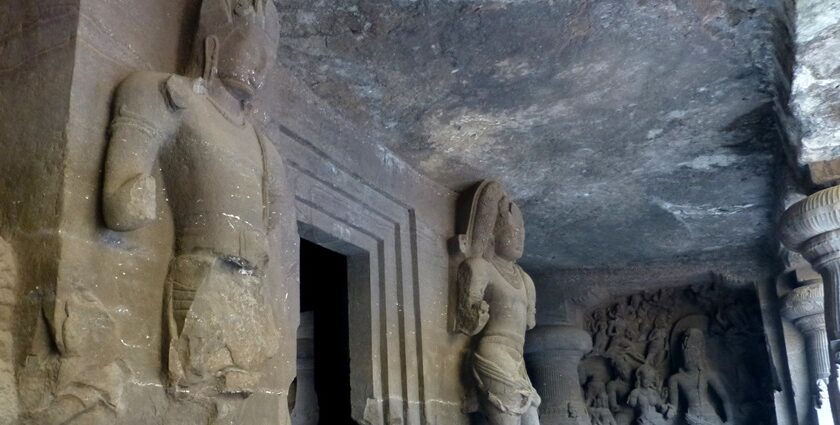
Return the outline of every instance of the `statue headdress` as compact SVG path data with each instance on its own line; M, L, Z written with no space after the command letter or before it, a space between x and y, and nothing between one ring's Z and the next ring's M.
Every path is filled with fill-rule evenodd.
M496 222L499 216L500 201L508 196L498 181L484 180L466 191L459 197L457 209L456 226L457 236L455 240L458 251L468 257L485 257L492 246L495 235Z
M199 18L193 49L193 67L199 69L191 69L193 74L203 68L203 64L195 63L205 59L205 43L208 38L213 37L221 38L239 28L252 25L265 34L275 47L279 41L280 30L278 10L273 0L202 0Z

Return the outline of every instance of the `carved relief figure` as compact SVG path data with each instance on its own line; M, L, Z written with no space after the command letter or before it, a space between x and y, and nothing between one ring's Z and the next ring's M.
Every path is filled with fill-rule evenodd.
M645 360L648 365L659 366L664 362L668 354L669 340L668 316L664 313L656 317L654 327L650 332L648 336L648 341Z
M705 349L705 336L699 329L691 328L684 333L682 343L682 352L683 366L680 372L672 376L669 380L669 388L670 402L674 407L679 407L681 402L685 402L687 406L685 420L688 425L721 425L727 423L732 418L733 410L729 401L729 396L716 372L709 368L706 360ZM714 391L722 402L726 418L722 419L717 413L709 393L710 389Z
M587 404L589 407L589 418L592 422L592 425L618 425L615 420L610 409L609 397L603 383L604 382L592 381L586 391L591 394L587 398Z
M636 425L664 425L667 423L666 419L670 419L673 415L673 410L662 399L658 385L658 375L655 369L646 364L639 367L636 372L636 387L630 394L628 398L628 405L634 408L637 414Z
M103 203L105 223L111 229L127 232L141 228L157 219L159 196L154 175L159 163L175 229L175 255L170 264L166 285L166 321L168 325L168 373L170 389L175 393L195 395L250 395L260 377L259 370L278 351L278 335L272 312L265 303L266 280L273 253L279 252L275 230L294 213L281 159L269 141L261 135L247 118L248 103L263 85L269 65L273 64L279 36L277 10L272 0L203 0L191 66L186 76L151 72L137 72L118 87L105 172Z
M18 282L16 265L11 246L0 237L0 407L0 425L12 425L18 423L19 408L14 363L14 343L11 326L14 321L14 311L17 298Z
M754 291L711 276L709 283L641 293L613 299L586 315L586 326L606 350L593 350L581 361L580 374L586 386L586 399L594 423L593 406L598 394L602 391L612 417L618 425L645 424L727 424L742 425L768 422L764 419L773 415L772 395L773 388L765 384L768 372L766 358L763 327L758 312L760 306ZM688 348L688 359L682 361L683 341ZM693 329L685 342L683 337L687 329ZM681 406L668 404L664 401L681 402ZM670 384L662 391L662 381Z
M480 409L492 425L537 425L539 421L537 414L540 399L527 375L523 355L525 332L535 326L535 293L532 279L515 263L523 254L524 238L524 224L521 212L497 182L484 181L472 193L466 233L466 258L460 265L457 280L459 291L457 326L460 331L476 338L473 352L467 362L477 391Z

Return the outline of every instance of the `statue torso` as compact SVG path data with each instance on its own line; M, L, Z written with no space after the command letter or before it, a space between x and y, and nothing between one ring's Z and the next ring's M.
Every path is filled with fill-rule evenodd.
M264 161L261 143L254 128L247 120L237 121L218 107L208 95L189 91L177 133L165 148L162 161L168 199L171 206L175 223L177 251L184 252L199 249L208 249L219 255L251 267L260 267L267 259L264 189Z
M512 273L503 274L490 261L482 263L486 269L489 280L485 293L485 301L490 305L490 316L482 334L482 344L488 343L505 345L514 350L521 357L524 344L524 339L527 328L528 308L528 298L524 274L519 266L515 265Z

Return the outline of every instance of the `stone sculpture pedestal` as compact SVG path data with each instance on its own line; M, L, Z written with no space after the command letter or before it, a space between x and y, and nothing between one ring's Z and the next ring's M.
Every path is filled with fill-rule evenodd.
M588 333L575 327L564 325L541 325L530 332L525 351L525 359L533 384L542 398L540 409L540 424L545 425L591 425L580 383L578 367L582 357L592 349L592 339Z

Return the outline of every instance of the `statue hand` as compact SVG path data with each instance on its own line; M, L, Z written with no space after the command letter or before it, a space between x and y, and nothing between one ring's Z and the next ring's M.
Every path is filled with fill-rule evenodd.
M122 186L113 193L104 197L104 216L107 226L112 229L120 231L131 231L141 228L156 219L156 183L154 178L145 174L140 174L125 182Z

